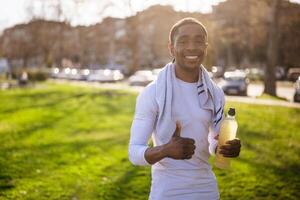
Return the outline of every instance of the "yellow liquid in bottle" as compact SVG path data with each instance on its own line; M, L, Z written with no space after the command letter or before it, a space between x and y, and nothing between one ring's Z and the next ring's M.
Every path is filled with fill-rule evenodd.
M223 145L229 140L233 140L236 136L236 134L238 126L237 122L234 117L230 116L227 116L223 121L220 128L220 132L218 140L218 147L222 146ZM230 167L230 158L227 158L223 156L223 155L219 153L220 149L219 147L216 156L215 161L215 163L214 161L215 166L222 169L226 169Z

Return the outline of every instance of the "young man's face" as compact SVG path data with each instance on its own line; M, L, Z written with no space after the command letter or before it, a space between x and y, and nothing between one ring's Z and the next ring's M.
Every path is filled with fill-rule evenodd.
M170 44L169 48L172 55L175 59L175 63L180 67L186 70L193 70L197 68L203 61L206 55L207 43L207 37L206 37L204 32L198 24L187 24L180 27L175 35L173 44Z

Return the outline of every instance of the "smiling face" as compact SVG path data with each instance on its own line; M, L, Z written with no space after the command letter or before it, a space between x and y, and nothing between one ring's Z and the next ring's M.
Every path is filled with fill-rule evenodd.
M174 41L170 44L169 43L169 48L170 52L175 59L175 64L183 70L188 71L193 71L197 69L203 62L206 55L207 43L207 37L205 33L202 28L197 24L191 23L189 24L185 24L178 28L177 32L174 37Z

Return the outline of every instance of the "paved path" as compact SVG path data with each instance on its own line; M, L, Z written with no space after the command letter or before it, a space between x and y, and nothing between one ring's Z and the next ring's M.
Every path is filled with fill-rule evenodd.
M226 101L236 102L252 104L264 105L275 106L281 106L295 108L299 108L300 110L300 103L296 103L287 101L279 100L261 99L254 98L248 97L242 97L230 96L226 96Z
M295 89L293 86L289 85L283 85L277 84L276 91L277 96L289 100L287 101L292 101L294 95ZM262 84L249 84L248 87L247 95L251 97L259 96L262 95L262 94L264 90L264 85Z

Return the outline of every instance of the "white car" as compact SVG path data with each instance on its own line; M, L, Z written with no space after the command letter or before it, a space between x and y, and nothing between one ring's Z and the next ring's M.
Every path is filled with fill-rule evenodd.
M245 73L241 71L237 70L235 71L229 72L225 72L224 75L224 79L219 82L218 85L218 86L222 88L225 94L230 95L238 95L247 96L248 78L247 80L246 73Z
M113 82L120 81L124 79L124 75L119 70L101 69L99 70L93 70L89 75L87 78L88 81L108 82Z
M70 75L71 69L69 68L54 68L52 69L50 74L51 78L64 79L68 79L69 73Z
M72 68L68 78L72 80L81 80L81 76L80 71L79 69Z
M140 71L136 71L129 79L129 84L133 86L133 85L138 86L145 86L151 82L155 79L155 76L154 76L152 71L148 70L138 70Z
M58 75L60 73L60 69L58 68L52 68L50 73L50 77L53 78L59 78Z
M300 102L300 75L295 83L295 91L293 99L294 99L294 102Z
M77 69L73 68L72 70L71 68L71 71L68 77L69 79L74 80L87 80L88 77L90 73L90 70L88 69Z

